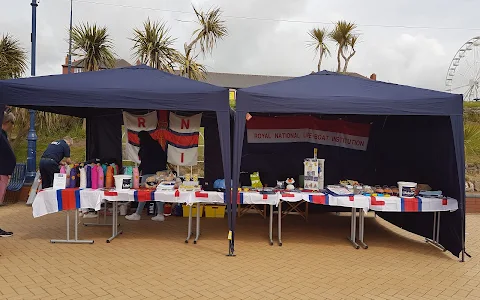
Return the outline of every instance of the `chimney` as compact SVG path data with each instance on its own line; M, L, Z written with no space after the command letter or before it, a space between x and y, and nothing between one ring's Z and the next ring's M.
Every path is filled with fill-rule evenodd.
M65 60L65 65L68 65L68 55L66 55Z
M136 65L140 65L141 63L139 59L137 59L136 64Z
M373 73L370 75L370 79L372 80L376 80L376 75L377 74Z

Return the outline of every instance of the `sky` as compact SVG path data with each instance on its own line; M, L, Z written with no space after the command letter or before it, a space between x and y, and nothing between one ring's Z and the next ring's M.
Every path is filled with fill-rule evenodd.
M107 27L114 42L116 56L132 63L136 61L131 50L133 44L130 40L134 28L140 28L147 18L166 22L172 36L176 38L175 47L181 50L184 43L189 41L196 26L192 3L202 11L216 6L221 7L229 35L219 42L211 55L199 56L209 71L235 73L271 75L301 76L316 70L317 59L313 50L307 47L308 31L315 27L333 28L333 22L344 20L358 24L357 30L360 35L360 42L356 48L357 53L350 62L348 71L359 73L366 76L376 72L378 80L438 90L445 90L445 76L451 61L458 49L468 40L480 34L478 19L480 0L391 0L387 1L373 0L345 0L341 1L301 0L244 0L240 1L200 0L73 0L73 23L89 22ZM40 0L37 10L37 54L36 75L60 74L68 51L68 33L70 6L70 0ZM18 39L30 55L31 9L30 0L1 0L0 21L0 35L8 33ZM324 59L322 69L333 71L336 66L336 59L333 55ZM335 43L329 42L330 51L335 52Z

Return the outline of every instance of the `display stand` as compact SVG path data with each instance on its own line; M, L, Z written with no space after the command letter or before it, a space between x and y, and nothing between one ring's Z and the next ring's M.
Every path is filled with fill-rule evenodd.
M304 220L308 222L308 214L309 202L303 201L293 202L283 201L285 202L290 206L283 212L282 213L282 218L289 214L296 214L301 216ZM303 203L305 203L305 210L302 211L301 207L299 206Z
M440 211L438 212L434 212L433 231L432 239L427 238L425 239L427 243L429 243L435 246L444 252L447 250L439 243L440 227L440 221L441 213Z
M347 237L347 238L351 243L355 249L359 249L359 245L356 242L356 217L357 211L356 213L356 208L353 207L352 209L351 216L351 230L350 237Z
M84 226L112 226L112 224L111 223L107 223L107 211L108 201L104 201L104 208L103 212L104 216L103 217L103 223L100 223L100 216L97 211L97 222L95 223L83 223ZM119 226L120 226L120 224L116 224ZM112 209L113 211L113 207L112 205ZM112 221L113 223L113 220Z
M362 209L360 209L359 212L359 233L358 244L364 249L368 249L368 245L364 242L364 227L365 211Z
M66 210L66 239L64 240L55 240L53 239L49 241L52 243L61 243L82 244L93 244L95 240L78 240L78 209L75 209L75 216L74 235L75 235L74 239L70 239L70 211Z

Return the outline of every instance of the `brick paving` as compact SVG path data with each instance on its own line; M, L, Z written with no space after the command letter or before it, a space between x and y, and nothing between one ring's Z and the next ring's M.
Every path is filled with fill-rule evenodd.
M0 207L0 227L16 232L13 238L0 238L0 299L395 299L480 299L480 215L467 215L467 250L474 257L461 264L456 258L425 243L422 238L405 232L370 214L366 221L366 240L370 248L355 250L347 241L350 220L348 214L337 216L333 214L311 215L308 224L296 215L284 218L283 247L269 246L267 239L268 222L257 215L247 215L239 219L237 228L236 257L227 257L227 219L202 219L202 237L197 245L185 244L187 218L170 217L163 223L151 222L146 215L143 221L134 222L120 218L124 234L109 244L104 242L111 232L109 227L80 227L80 238L95 239L94 245L49 244L50 238L65 238L65 214L59 213L33 219L30 207L20 204Z

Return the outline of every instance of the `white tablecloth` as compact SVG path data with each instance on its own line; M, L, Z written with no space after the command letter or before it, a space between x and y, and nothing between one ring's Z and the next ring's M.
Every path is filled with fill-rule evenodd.
M454 199L450 198L438 199L440 198L430 198L422 197L410 198L388 197L370 197L370 209L374 211L389 212L427 212L450 211L454 211L458 209L458 201Z
M194 192L196 191L186 191L174 190L170 191L156 190L151 191L147 190L125 190L123 191L105 191L103 198L108 201L133 202L158 201L172 203L186 203L187 205L191 205L195 203L224 203L224 194L220 192L202 191Z
M64 210L83 209L91 209L100 210L103 195L103 191L88 189L76 189L54 190L51 188L38 192L32 204L33 216L34 218Z

